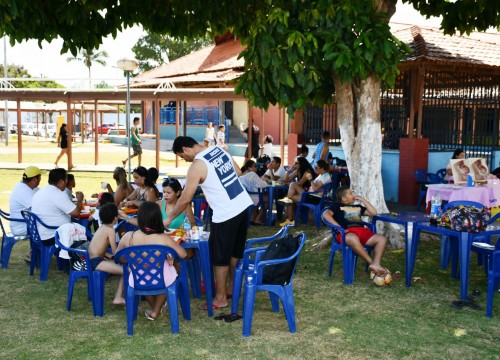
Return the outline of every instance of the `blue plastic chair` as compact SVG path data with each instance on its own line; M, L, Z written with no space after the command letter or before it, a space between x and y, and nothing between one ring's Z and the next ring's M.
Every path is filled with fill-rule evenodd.
M247 271L254 269L254 257L256 252L264 249L265 250L268 244L274 240L286 236L290 227L288 224L283 227L274 235L267 237L253 238L246 241L244 253L242 259L239 260L235 268L233 278L232 301L231 313L234 314L238 313L239 301L241 293L243 278Z
M416 181L420 188L419 193L417 208L417 211L420 211L420 207L422 200L426 198L427 188L424 186L429 183L427 176L428 174L426 170L420 169L415 170L415 175Z
M446 175L446 170L444 167L443 169L439 169L436 173L436 174L440 179L442 183L446 183L448 182L444 180L444 179Z
M332 185L331 181L330 183L325 184L317 191L311 191L303 192L301 197L301 201L297 205L295 220L295 223L298 224L299 215L303 224L307 224L308 220L308 211L310 208L313 212L315 224L316 228L320 228L321 224L321 213L324 208L324 204ZM318 196L319 200L319 204L314 204L307 202L308 195L313 196Z
M9 222L15 221L17 222L21 222L25 223L24 219L18 219L10 217L9 213L5 212L0 209L0 225L2 232L1 262L1 268L7 268L12 250L13 246L18 242L22 240L29 239L29 235L16 236L6 230L8 229L3 225L2 218Z
M278 300L281 300L290 333L296 333L296 327L293 287L293 279L298 259L306 240L306 234L301 232L298 236L299 245L297 251L289 257L281 259L267 260L261 260L261 256L265 253L265 249L260 250L255 253L255 257L254 268L247 271L244 286L244 298L242 314L243 320L243 328L242 332L244 337L249 337L251 334L252 322L256 292L259 291L265 291L269 292L273 312L279 312L279 304ZM284 285L265 284L262 279L265 266L275 265L288 262L293 260L294 266L289 281Z
M453 277L456 278L457 276L457 270L458 248L455 246L451 246L450 238L446 235L442 234L441 239L440 267L444 270L447 269L451 256L452 262L452 268L451 272ZM443 207L442 212L444 212L447 210L459 205L469 206L473 206L481 210L484 206L480 203L472 201L460 200L456 201L449 202Z
M87 269L82 271L75 270L70 266L69 280L68 285L67 303L66 306L67 311L71 311L73 291L75 283L79 279L87 279L87 288L88 300L92 300L93 316L104 316L104 289L105 281L109 274L101 271L93 271L90 264L88 251L84 250L67 247L60 242L60 237L59 233L60 229L55 231L55 241L57 247L68 252L78 253L82 254L85 258ZM85 228L87 239L91 240L93 236L91 232Z
M29 274L33 275L35 267L39 264L40 272L40 281L45 282L48 277L48 272L52 258L58 251L55 245L47 246L43 245L38 230L38 224L42 226L55 231L59 227L46 225L37 215L27 210L23 210L21 213L27 225L27 231L30 237L31 253L31 257ZM58 269L63 270L67 264L57 258Z
M325 209L322 213L321 217L326 226L330 227L332 232L332 241L328 269L328 274L331 278L332 273L334 257L336 251L341 249L343 261L344 284L348 285L352 285L354 280L354 276L358 255L345 243L345 230L341 227L331 223L324 218L324 213L329 209ZM372 231L375 232L375 224L365 223L363 224ZM336 235L340 232L342 239L341 245L336 240ZM365 250L370 254L373 248L369 246L365 246ZM368 263L365 268L366 272L368 268Z
M179 299L184 319L191 320L189 293L187 285L187 273L182 263L181 266L181 271L177 278L170 286L166 287L164 282L163 273L163 269L167 255L170 253L176 262L180 260L176 252L172 249L166 246L158 245L140 245L123 248L115 254L115 262L122 263L124 270L124 274L131 272L134 279L134 288L130 287L128 283L128 277L124 275L124 280L127 320L127 333L129 336L133 335L133 321L137 318L139 299L141 295L153 295L166 294L170 315L171 333L179 333L179 320L177 304L178 299Z
M487 298L486 317L492 317L493 303L494 294L499 287L500 273L500 237L497 241L495 246L480 246L484 244L479 244L475 242L472 245L471 250L476 252L481 255L485 257L485 271L487 275L488 279L487 294ZM495 219L500 218L500 214L496 214Z

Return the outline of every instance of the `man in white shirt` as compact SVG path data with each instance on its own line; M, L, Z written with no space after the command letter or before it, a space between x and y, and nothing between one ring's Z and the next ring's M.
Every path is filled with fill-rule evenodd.
M61 168L50 170L49 174L48 185L37 192L33 197L32 208L32 212L36 214L45 224L58 227L64 224L71 222L71 217L78 217L83 207L82 205L84 196L82 192L76 192L76 197L77 201L76 205L69 199L65 192L67 181L67 173L65 169ZM39 225L38 229L43 245L48 246L55 244L54 236L55 231Z
M31 210L33 196L39 189L38 187L41 180L41 170L35 166L28 166L23 173L22 181L18 182L13 189L10 196L10 217L18 219L23 219L20 211L27 210ZM13 235L18 236L26 235L27 231L25 222L11 221L10 224L11 231Z
M284 177L286 174L286 170L281 165L281 158L276 156L274 156L268 166L266 173L262 176L266 179L274 180L275 181L281 181Z

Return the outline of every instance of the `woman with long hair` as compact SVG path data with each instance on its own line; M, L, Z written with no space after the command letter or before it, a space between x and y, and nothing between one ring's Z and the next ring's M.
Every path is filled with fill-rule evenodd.
M171 237L164 233L164 229L160 207L154 202L145 201L140 206L137 214L137 218L139 230L126 233L121 240L116 250L118 251L123 248L136 245L162 245L170 247L177 252L178 256L183 260L186 256L186 251L175 241ZM145 312L145 316L150 320L154 320L160 315L162 307L166 300L166 293L161 295L145 296L146 300L152 309ZM175 280L177 276L177 271L173 265L173 261L167 258L164 265L164 274L165 286L171 285ZM133 277L129 275L129 285L133 287Z
M278 201L282 202L287 205L287 219L279 225L283 226L287 224L294 225L295 211L295 204L300 202L303 191L308 191L311 185L311 180L315 178L316 174L309 162L303 157L297 157L293 168L293 172L288 176L292 177L294 174L297 181L290 184L288 191L287 196Z
M145 201L151 201L155 202L159 200L160 195L158 190L155 184L149 179L147 168L140 166L133 170L133 176L135 183L137 187L134 191L121 202L120 206L133 207L137 208Z
M241 184L245 187L247 191L253 192L257 192L261 189L269 187L268 186L267 182L261 179L257 174L258 167L256 162L252 160L248 160L245 164L241 169L242 173L239 178ZM264 206L261 206L259 210L252 213L251 218L251 223L254 225L263 225L264 221L263 220L264 216L265 208L267 208L267 194L263 194ZM250 194L254 205L258 205L259 201L259 194ZM256 208L253 210L257 210Z
M58 166L58 162L65 153L68 157L68 134L66 129L66 125L67 124L63 123L59 131L58 140L58 145L61 149L60 153L59 154L56 159L55 163L56 169ZM75 167L74 166L73 164L69 164L68 169L69 170L70 170Z
M173 178L168 178L162 183L163 191L163 198L159 201L157 203L160 207L162 215L162 220L164 221L168 218L170 213L176 205L178 200L182 194L182 187L180 183L177 179ZM171 221L170 226L173 230L179 228L183 225L186 216L188 217L192 227L193 226L196 225L194 215L191 206L188 206L185 213L179 214L176 218Z

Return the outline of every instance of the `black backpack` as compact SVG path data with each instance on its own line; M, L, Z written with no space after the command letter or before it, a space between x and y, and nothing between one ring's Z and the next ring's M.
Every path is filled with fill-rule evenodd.
M265 154L264 154L257 158L256 161L258 170L256 172L259 176L260 177L264 175L271 160L269 156Z
M286 258L294 254L297 250L299 246L299 237L294 237L290 234L285 237L274 240L269 244L261 258L261 260L272 260ZM288 262L274 265L265 266L263 272L263 276L262 280L264 284L285 285L289 282L291 276L295 265L296 258Z

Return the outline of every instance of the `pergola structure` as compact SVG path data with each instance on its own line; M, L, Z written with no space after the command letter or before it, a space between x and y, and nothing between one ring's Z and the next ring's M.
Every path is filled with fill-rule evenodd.
M126 89L103 89L85 90L63 89L32 89L0 88L0 99L13 101L17 101L17 120L18 128L21 128L21 101L64 101L66 105L67 118L72 120L73 106L74 103L82 103L93 104L94 108L94 119L97 119L100 103L111 103L124 102L126 98ZM159 130L159 105L161 101L176 101L177 105L182 101L217 100L244 100L243 96L235 94L233 88L219 89L206 88L204 89L130 89L130 95L131 101L150 101L154 104L155 112L155 128ZM22 164L22 134L18 134L18 162ZM156 167L159 168L159 160L160 138L156 135ZM68 164L72 164L72 143L68 141ZM98 141L95 141L95 164L97 165L99 160L98 156L99 150L98 145ZM179 134L179 109L177 109L176 124L176 134ZM72 134L73 130L72 121L68 121L68 133ZM95 139L97 139L97 126L93 126ZM178 164L178 160L176 160L176 167Z

